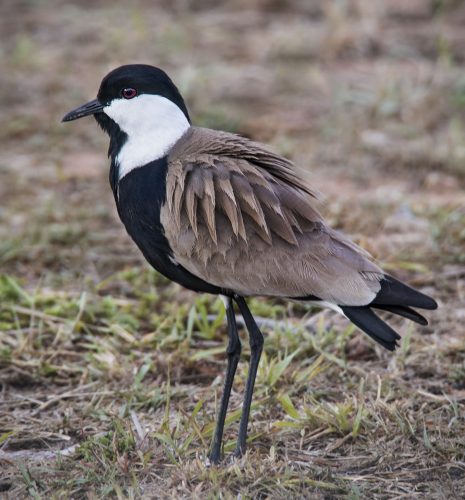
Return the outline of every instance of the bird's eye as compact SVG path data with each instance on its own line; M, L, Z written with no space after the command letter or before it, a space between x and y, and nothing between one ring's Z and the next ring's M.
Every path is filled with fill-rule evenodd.
M126 99L130 99L134 98L137 94L137 93L136 89L132 88L123 88L121 91L121 93L122 97Z

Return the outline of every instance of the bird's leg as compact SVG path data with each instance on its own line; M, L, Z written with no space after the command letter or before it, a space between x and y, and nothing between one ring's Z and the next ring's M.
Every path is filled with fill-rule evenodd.
M237 444L235 452L235 455L239 457L243 455L246 447L247 431L248 422L254 387L257 371L263 347L263 336L254 319L243 297L234 296L245 322L249 335L249 342L251 350L251 355L249 365L249 371L246 386Z
M229 340L226 352L228 357L228 362L223 392L214 435L209 456L210 462L215 464L219 462L221 454L221 448L224 426L231 390L241 351L241 343L238 335L233 301L229 297L226 307L228 330L228 334Z

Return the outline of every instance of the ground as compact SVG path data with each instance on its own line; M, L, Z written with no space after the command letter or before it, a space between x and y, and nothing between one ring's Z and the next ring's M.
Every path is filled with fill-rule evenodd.
M0 99L2 111L0 175L0 496L46 498L214 498L465 498L465 71L465 4L454 0L364 1L239 0L221 3L208 0L159 2L6 1L0 5ZM204 464L224 377L226 336L222 301L187 292L149 269L119 223L108 183L107 139L90 117L67 125L59 122L64 113L95 97L101 78L113 67L130 62L148 62L166 69L180 87L196 124L238 132L265 142L294 161L323 196L322 211L333 226L347 233L372 254L386 270L438 299L441 308L427 314L430 324L424 328L390 318L403 337L397 353L388 353L335 313L281 300L251 299L252 311L261 319L266 339L251 416L249 452L241 461L231 459L247 371L247 339L236 379L225 436L225 461L217 468Z

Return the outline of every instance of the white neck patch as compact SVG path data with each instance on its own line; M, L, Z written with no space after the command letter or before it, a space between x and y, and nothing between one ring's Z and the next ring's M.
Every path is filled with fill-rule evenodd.
M116 158L119 169L119 181L134 169L145 165L166 155L169 150L186 131L190 126L186 117L179 107L168 99L157 95L143 94L128 100L122 98L114 100L110 105L104 108L103 112L115 121L128 137Z

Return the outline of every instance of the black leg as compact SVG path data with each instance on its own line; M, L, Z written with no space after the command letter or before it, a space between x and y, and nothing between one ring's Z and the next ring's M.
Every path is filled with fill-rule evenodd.
M233 302L231 298L228 298L228 303L226 308L228 327L228 332L229 342L227 348L228 363L221 402L214 435L209 456L211 463L218 463L221 456L221 447L225 420L232 386L234 378L241 352L241 343L238 335Z
M251 350L251 354L249 366L249 370L246 387L238 437L235 455L239 457L244 454L246 446L247 432L247 428L256 375L263 347L263 336L254 319L243 297L237 296L235 298L245 322L249 335L249 341Z

